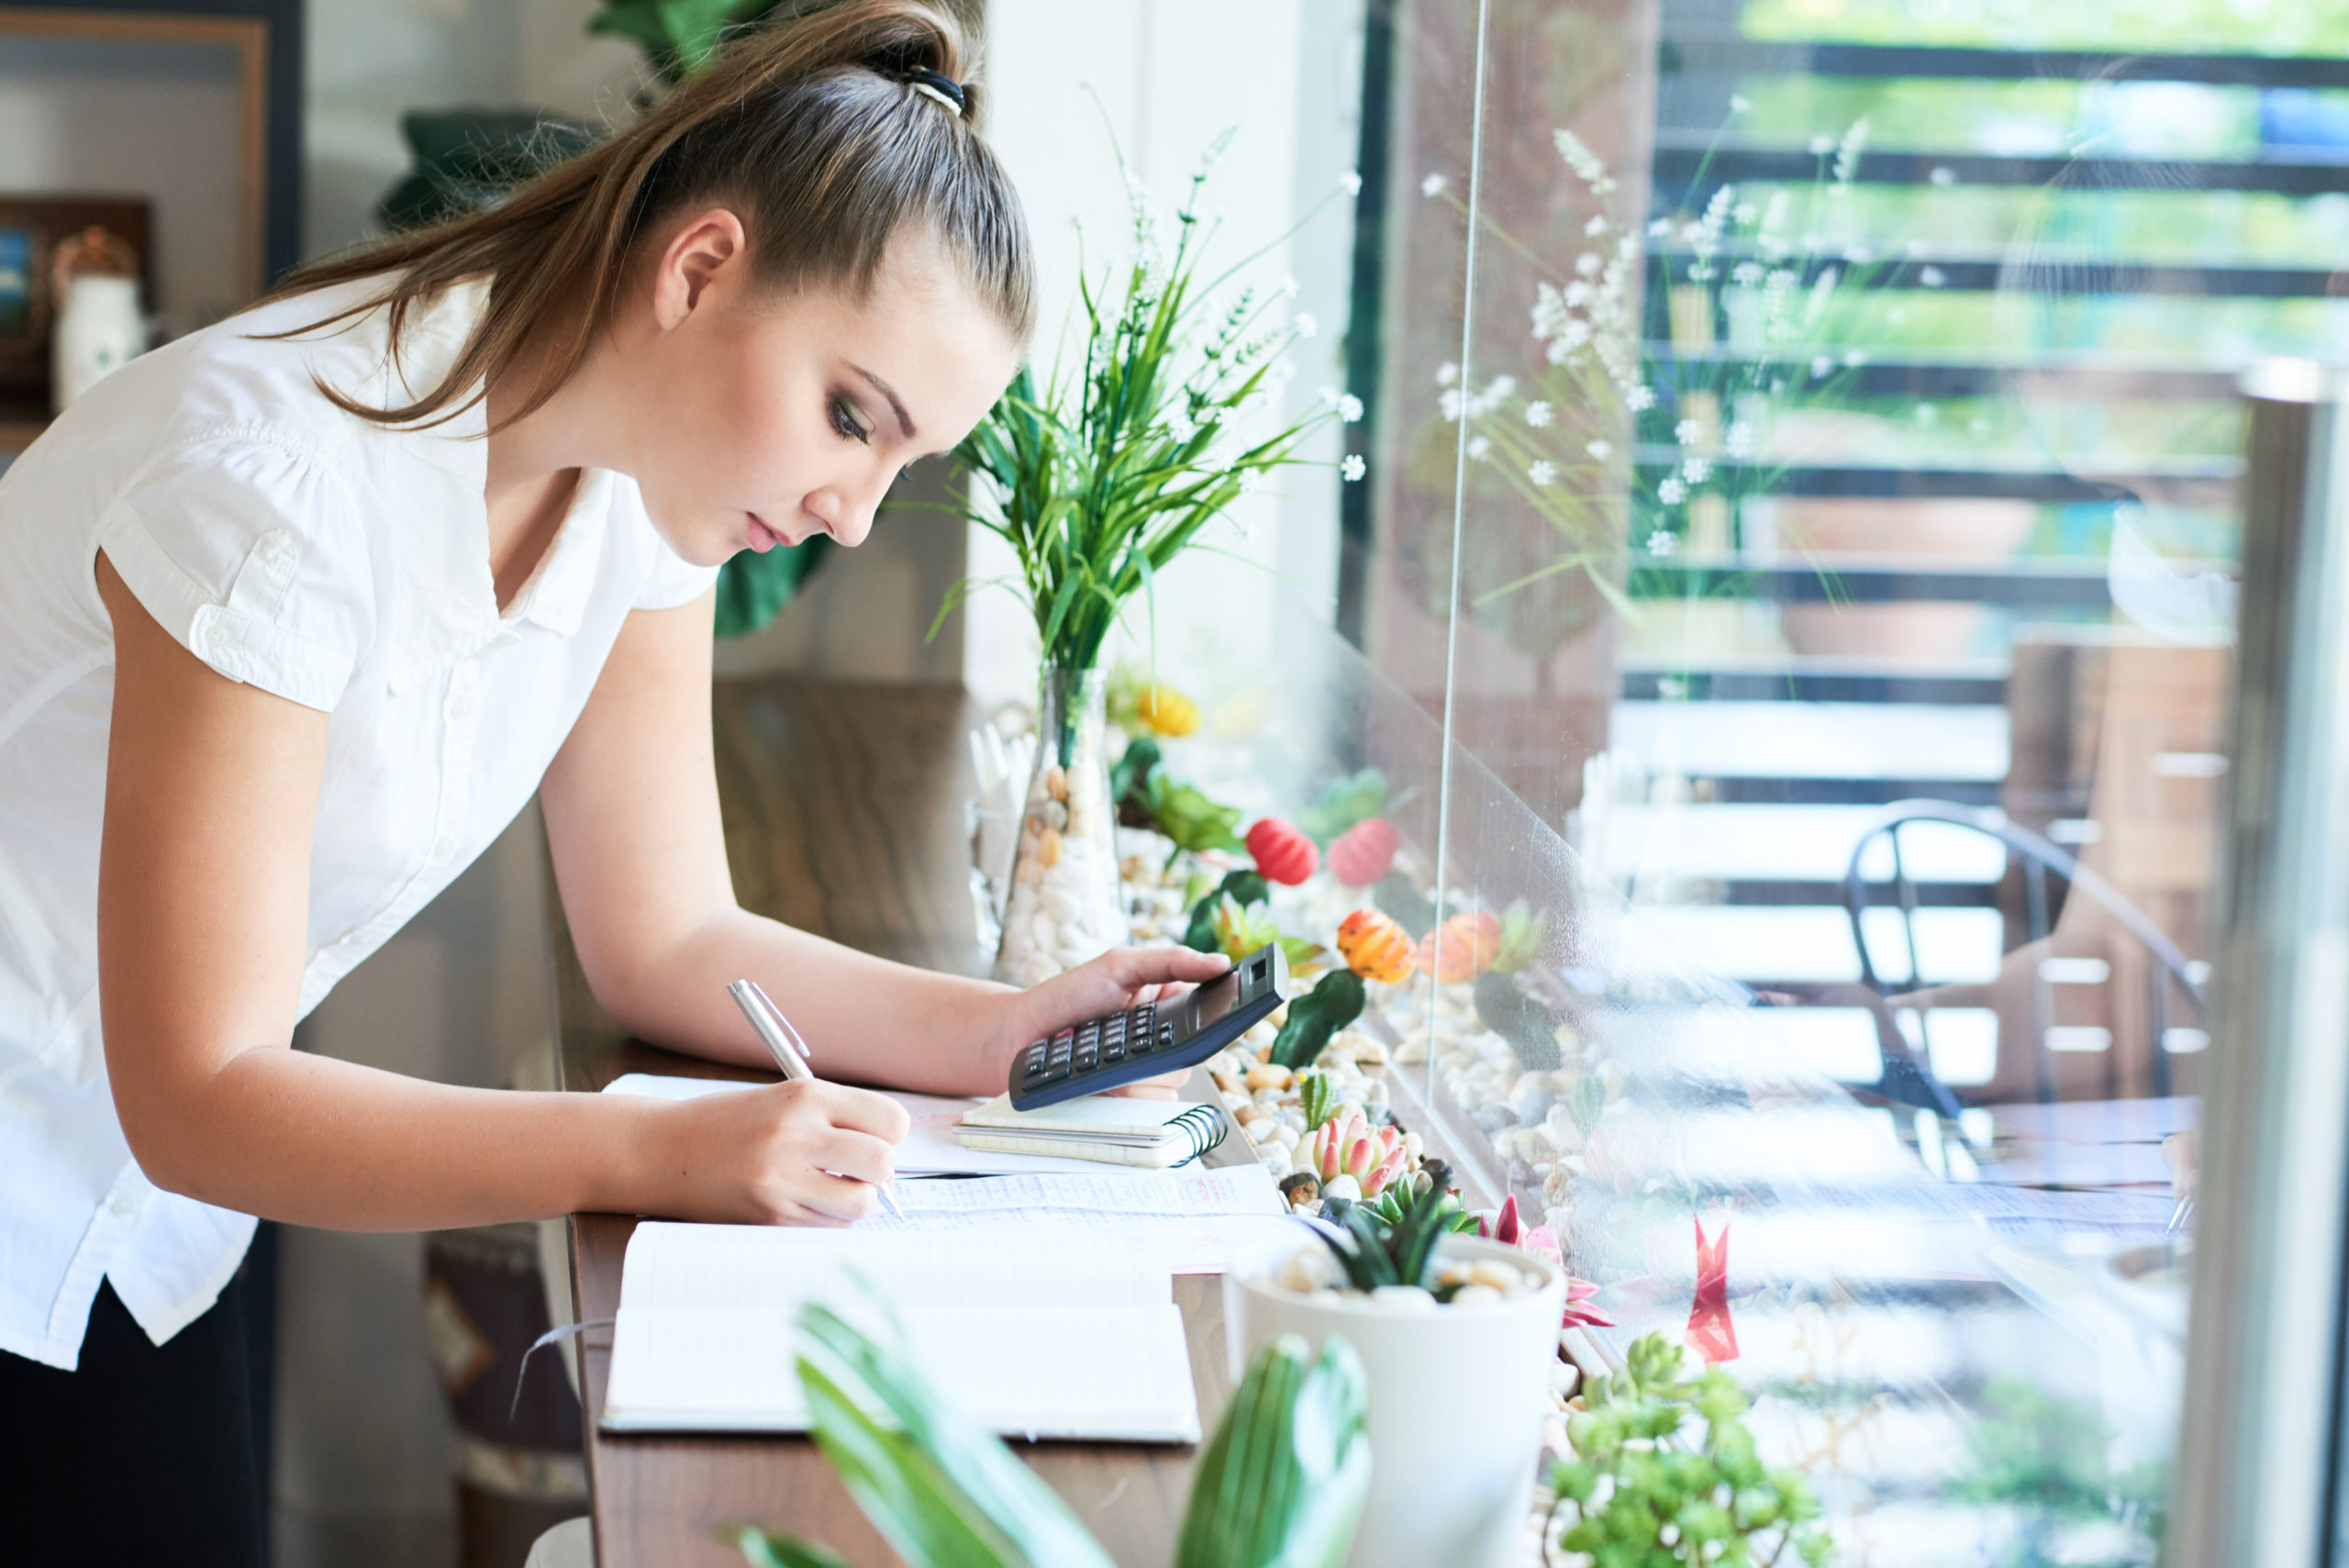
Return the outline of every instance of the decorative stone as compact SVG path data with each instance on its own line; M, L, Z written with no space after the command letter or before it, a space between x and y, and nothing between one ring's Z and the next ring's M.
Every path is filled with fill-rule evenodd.
M1247 1085L1252 1090L1273 1089L1277 1090L1290 1088L1295 1077L1288 1068L1275 1064L1263 1064L1251 1069L1246 1075Z
M1070 790L1067 772L1062 767L1056 764L1048 768L1045 777L1046 787L1050 799L1064 805L1070 798Z
M1439 1305L1432 1294L1420 1286L1408 1284L1380 1285L1368 1293L1371 1305L1386 1310L1415 1313L1435 1310Z
M1471 1307L1497 1303L1504 1299L1503 1293L1488 1285L1478 1284L1471 1284L1462 1287L1452 1296L1450 1305L1456 1307Z
M1359 1201L1362 1195L1360 1185L1356 1179L1349 1173L1341 1172L1330 1179L1323 1190L1322 1195L1324 1199L1342 1197L1352 1201Z
M1063 847L1063 834L1055 829L1047 827L1040 836L1035 861L1040 866L1048 869L1057 864L1062 857Z
M1312 1173L1300 1170L1285 1178L1281 1184L1281 1190L1285 1197L1293 1207L1318 1200L1320 1195L1320 1186L1318 1177Z

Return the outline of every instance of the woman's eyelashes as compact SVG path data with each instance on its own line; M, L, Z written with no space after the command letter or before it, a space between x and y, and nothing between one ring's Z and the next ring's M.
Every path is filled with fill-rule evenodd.
M846 397L836 395L830 399L830 416L833 428L841 437L869 445L872 432L871 427L863 422L855 405Z

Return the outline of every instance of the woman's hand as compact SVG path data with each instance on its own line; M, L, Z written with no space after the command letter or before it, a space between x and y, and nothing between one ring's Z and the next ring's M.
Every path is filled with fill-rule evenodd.
M1024 1047L1074 1024L1138 1006L1218 978L1229 971L1231 962L1220 954L1179 948L1116 949L1006 1000L1009 1020L987 1048L994 1094L1008 1082L1012 1063ZM1118 1092L1145 1097L1170 1098L1187 1074L1186 1070L1137 1082Z
M650 1191L662 1196L662 1212L685 1218L718 1222L843 1226L876 1209L875 1185L893 1178L895 1148L909 1132L909 1118L896 1101L872 1091L818 1081L804 1080L703 1096L661 1107Z

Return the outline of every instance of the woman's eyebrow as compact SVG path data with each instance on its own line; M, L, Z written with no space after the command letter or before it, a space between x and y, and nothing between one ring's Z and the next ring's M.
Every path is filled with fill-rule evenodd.
M872 372L852 362L851 369L863 378L883 395L892 408L906 439L913 439L916 433L913 423L898 395L886 382Z

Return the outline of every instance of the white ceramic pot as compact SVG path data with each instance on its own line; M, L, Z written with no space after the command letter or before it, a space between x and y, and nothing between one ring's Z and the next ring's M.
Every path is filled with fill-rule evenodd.
M85 272L70 280L52 330L52 405L61 411L99 380L145 350L146 334L137 279Z
M1367 1378L1374 1474L1348 1568L1494 1568L1508 1562L1523 1535L1565 1298L1564 1274L1538 1258L1494 1242L1453 1235L1439 1246L1441 1257L1472 1262L1485 1257L1507 1262L1541 1278L1539 1288L1501 1301L1412 1312L1371 1307L1359 1298L1308 1296L1275 1285L1273 1269L1225 1275L1226 1328L1235 1383L1258 1347L1284 1333L1297 1333L1317 1347L1332 1332L1345 1338L1361 1358Z

